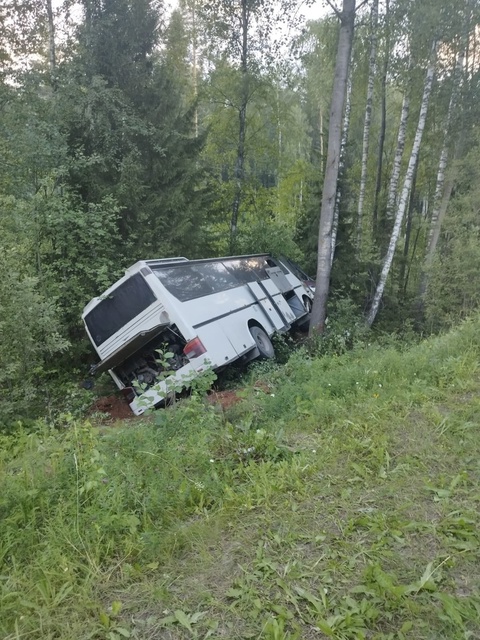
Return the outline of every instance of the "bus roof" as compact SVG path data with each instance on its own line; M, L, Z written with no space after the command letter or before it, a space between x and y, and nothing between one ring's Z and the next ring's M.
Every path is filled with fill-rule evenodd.
M177 264L182 264L186 263L195 264L199 264L213 262L221 262L225 260L245 259L263 257L270 257L271 254L267 253L262 253L260 254L251 254L232 256L217 257L211 258L189 260L189 259L178 257L174 258L154 259L142 261L151 268L166 266L171 266Z

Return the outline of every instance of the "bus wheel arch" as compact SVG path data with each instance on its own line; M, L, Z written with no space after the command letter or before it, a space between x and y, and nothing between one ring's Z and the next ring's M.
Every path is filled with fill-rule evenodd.
M271 359L275 357L275 353L273 345L268 334L258 321L251 320L248 324L249 331L255 343L254 354L252 359L255 358L264 360L267 359Z

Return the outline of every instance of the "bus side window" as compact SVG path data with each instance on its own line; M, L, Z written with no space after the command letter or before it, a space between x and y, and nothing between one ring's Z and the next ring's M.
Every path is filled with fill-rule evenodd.
M233 274L240 284L246 284L259 280L264 280L269 277L266 271L268 265L266 259L262 257L250 257L246 258L224 261L224 264L228 269Z
M175 267L154 269L154 273L164 285L170 293L174 295L177 299L183 302L201 297L228 290L239 286L237 279L226 269L222 263L214 263L196 264Z
M154 269L154 273L170 293L174 295L177 299L183 302L196 298L209 295L213 292L211 287L199 272L194 270L191 265L172 267Z
M247 263L246 259L235 259L233 260L224 261L223 263L227 270L231 273L238 283L238 285L247 284L256 280L255 274L251 269Z
M239 282L232 273L231 274L221 262L211 262L213 263L198 264L193 267L205 280L211 288L213 293L216 293L228 290L239 286Z

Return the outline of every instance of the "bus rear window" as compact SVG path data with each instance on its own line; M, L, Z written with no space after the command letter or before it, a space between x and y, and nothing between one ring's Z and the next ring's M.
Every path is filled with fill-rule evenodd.
M97 346L104 342L132 320L153 303L156 299L151 289L140 274L135 274L115 289L85 316L85 321L91 336Z

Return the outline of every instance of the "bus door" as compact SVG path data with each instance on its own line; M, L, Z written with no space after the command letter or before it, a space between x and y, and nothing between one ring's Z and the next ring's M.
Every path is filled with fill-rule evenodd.
M288 330L292 319L295 319L287 305L280 304L282 299L275 299L263 281L259 280L257 281L248 283L248 287L253 297L258 303L268 324L271 329L270 333L274 331L284 332ZM261 318L259 320L262 324ZM265 328L268 329L267 325Z

